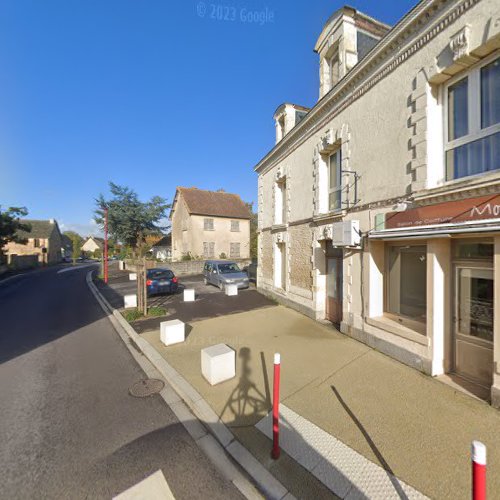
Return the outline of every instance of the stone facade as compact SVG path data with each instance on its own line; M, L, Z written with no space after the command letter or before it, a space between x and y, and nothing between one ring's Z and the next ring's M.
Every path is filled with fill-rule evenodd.
M471 83L481 68L498 60L500 53L500 12L494 0L423 0L388 33L376 20L367 28L370 18L348 8L342 9L327 22L316 47L320 60L320 100L276 145L257 165L259 212L259 285L264 292L318 320L337 318L342 331L428 374L437 375L458 370L459 361L453 356L457 328L453 322L457 267L456 248L463 239L472 237L493 249L494 258L484 261L483 266L491 266L496 291L500 280L498 236L500 217L492 208L491 220L472 219L463 223L447 222L438 211L489 195L493 204L500 190L500 165L484 167L480 174L450 177L446 162L447 95L449 84L475 71ZM394 320L389 311L388 285L391 249L394 245L424 248L426 290L426 319L416 323ZM435 207L437 216L399 230L384 226L395 213L407 211L408 217L417 215L422 207ZM378 28L378 40L373 49L365 54L357 54L356 31L375 34ZM339 63L346 63L332 86L324 64L336 60L332 50L338 50ZM333 233L340 228L358 228L358 241L350 246ZM494 346L491 356L500 364L500 318L498 314L494 319ZM500 375L494 372L490 385L493 401L500 405ZM491 126L488 133L500 133L500 123ZM332 279L336 269L340 269L340 280ZM335 310L331 300L334 296L340 310Z
M216 214L208 207L196 205L197 199L195 195L189 200L190 204L186 202L185 195L181 188L177 192L171 213L172 233L172 259L176 261L181 260L183 256L189 255L195 258L207 258L220 259L222 255L229 259L250 259L250 214L238 196L237 198L243 207L235 207L229 203L238 203L233 199L226 200L230 195L226 193L209 192L200 190L188 189L189 194L209 193L211 195L222 195L223 200L217 208ZM207 219L212 222L207 225Z
M32 225L32 232L28 233L23 232L20 236L25 239L25 243L9 242L4 248L4 253L7 258L7 262L11 264L11 255L17 255L21 256L28 255L36 255L40 264L54 264L60 262L62 259L64 249L61 234L57 222L53 219L46 221L27 220L22 222Z

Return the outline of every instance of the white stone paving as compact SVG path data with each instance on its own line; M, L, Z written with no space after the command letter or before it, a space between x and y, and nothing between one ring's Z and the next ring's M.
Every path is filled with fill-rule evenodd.
M284 405L280 405L280 445L283 450L317 478L336 495L349 500L362 499L426 499L427 497L419 492L376 464L372 462L331 435ZM272 414L270 413L257 423L256 427L268 437L272 439Z

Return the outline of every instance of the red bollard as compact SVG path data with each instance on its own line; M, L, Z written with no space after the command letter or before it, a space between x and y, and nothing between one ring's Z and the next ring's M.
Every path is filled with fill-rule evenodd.
M276 353L274 356L274 369L273 392L273 447L271 455L273 459L278 459L280 455L279 438L279 398L280 376L280 354Z
M486 500L486 446L482 443L478 441L473 441L471 446L472 462L472 500Z

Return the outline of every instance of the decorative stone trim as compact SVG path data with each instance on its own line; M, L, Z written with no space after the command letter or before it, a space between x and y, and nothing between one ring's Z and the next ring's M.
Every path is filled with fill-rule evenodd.
M352 69L337 86L334 92L329 94L315 106L301 122L265 157L260 161L255 170L265 172L281 161L323 127L336 116L371 89L375 85L426 45L468 10L477 4L481 0L464 0L438 20L422 35L413 40L405 49L401 49L401 44L415 32L421 29L421 24L429 20L421 16L438 15L448 5L440 0L422 1L414 10L414 16L404 20L381 41L373 52ZM380 66L379 70L373 73L375 66ZM360 84L358 88L352 91L356 84ZM387 62L392 54L394 58ZM374 75L367 78L369 74Z
M349 161L351 154L349 143L351 136L348 124L344 123L338 130L328 129L316 145L314 149L313 164L313 216L318 216L331 214L324 210L321 198L321 186L326 186L327 176L327 157L337 149L341 150L341 169L344 173L350 171L350 166ZM348 174L342 174L342 191L343 195L345 182L344 178ZM346 179L348 184L350 179ZM329 200L325 200L326 204Z
M408 170L411 175L411 192L415 192L426 188L427 175L427 108L428 104L427 97L428 78L425 70L421 69L413 80L412 85L412 90L409 97L409 113L408 126L410 134L408 144L409 155Z
M450 41L449 46L453 54L453 60L456 61L461 58L465 56L469 55L469 45L470 29L468 25L466 25L457 33L452 37Z

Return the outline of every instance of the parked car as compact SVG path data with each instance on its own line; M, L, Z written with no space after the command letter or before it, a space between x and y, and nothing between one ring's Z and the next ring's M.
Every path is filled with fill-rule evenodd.
M148 296L165 293L175 293L178 288L178 280L171 269L164 268L153 268L146 271L146 283Z
M203 272L205 284L212 284L219 287L222 291L227 284L236 284L238 288L248 288L249 284L249 280L247 274L241 270L235 262L225 261L210 260L205 262Z
M257 261L252 261L249 265L243 268L243 271L247 273L249 280L255 282L256 284L257 278Z

